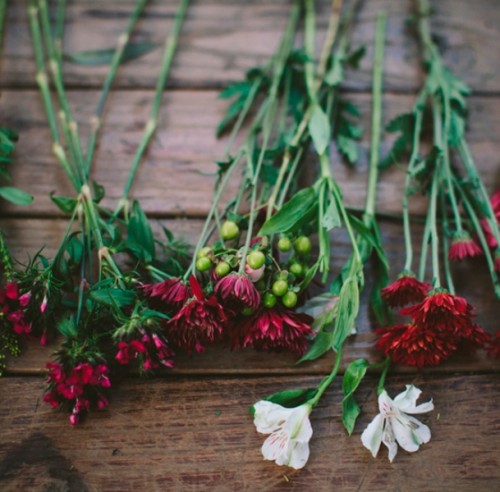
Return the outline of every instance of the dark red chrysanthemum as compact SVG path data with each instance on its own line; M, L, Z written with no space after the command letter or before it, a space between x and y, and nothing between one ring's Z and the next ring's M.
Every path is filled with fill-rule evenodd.
M433 291L422 301L418 304L401 310L399 314L411 316L414 324L418 324L430 329L437 328L444 328L453 333L465 327L469 327L472 323L472 315L473 307L469 304L465 298L442 291Z
M376 348L382 351L385 355L390 357L393 362L419 368L436 365L445 360L456 350L457 346L454 337L450 337L447 333L439 330L433 331L426 329L420 325L412 324L403 324L390 327L381 328L376 331L377 334L381 335L376 344Z
M453 239L448 252L448 258L454 261L458 261L468 257L474 257L483 254L483 250L481 248L472 238L467 232L463 231L457 234Z
M188 300L178 313L166 323L166 327L170 340L178 346L190 352L203 350L206 343L211 343L216 340L221 338L227 321L227 317L222 307L213 295L206 299L200 285L194 276L190 276L190 284L194 297Z
M161 301L158 307L165 311L176 311L180 309L189 298L191 294L189 287L180 278L170 278L158 283L152 284L146 284L141 287L146 296L157 301Z
M407 305L411 303L422 301L430 290L431 286L428 284L420 281L410 274L404 273L396 281L381 290L382 297L390 307L398 307Z
M490 339L487 345L487 352L489 356L497 358L500 358L500 330L498 330L495 335L495 336Z
M500 249L498 249L495 251L494 260L494 265L495 271L500 272Z
M497 247L497 242L495 237L491 230L491 228L486 218L481 219L481 223L487 242L490 247ZM500 225L500 189L491 197L490 201L493 211L495 218Z
M274 308L272 309L264 308L243 319L234 330L236 332L233 338L233 345L245 347L250 346L257 349L272 350L289 350L300 355L304 354L308 347L307 338L312 332L311 324L314 319L303 313L297 313L291 310L280 308Z
M454 334L460 343L460 348L466 352L473 352L478 349L485 348L491 340L490 336L478 325L471 322L470 325L462 325Z
M230 309L238 311L246 307L253 309L257 309L260 304L261 298L260 294L252 282L247 275L235 273L231 273L218 281L214 288L214 292L221 304Z

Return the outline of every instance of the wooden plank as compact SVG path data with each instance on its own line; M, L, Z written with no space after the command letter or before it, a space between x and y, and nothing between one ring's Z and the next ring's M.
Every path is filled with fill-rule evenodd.
M210 208L216 160L222 157L225 139L217 140L214 136L215 126L224 113L227 103L218 99L215 91L176 91L166 95L157 134L138 172L132 195L138 199L147 212L162 216L204 216ZM14 183L35 196L35 202L29 207L16 207L2 203L3 213L27 216L55 215L59 213L48 194L75 196L51 152L51 141L39 94L35 91L8 91L4 92L0 105L3 123L20 132L20 140L16 148L16 160L12 167ZM112 94L102 138L96 156L93 178L106 187L107 197L103 203L107 206L114 206L121 195L136 147L140 141L144 123L147 119L152 96L150 91L119 91ZM498 169L500 150L500 98L472 97L470 101L470 113L468 137L473 155L489 191L500 189L500 176ZM332 157L334 173L342 187L347 205L359 209L364 206L369 145L370 95L350 94L345 97L359 105L365 130L360 162L356 167L345 166L337 154ZM381 213L399 215L401 211L401 193L405 176L404 168L395 167L381 175L378 209ZM96 91L74 91L70 94L83 136L88 134L88 121L98 97ZM391 94L384 97L384 120L387 122L400 113L410 110L414 101L413 96ZM416 214L422 213L426 202L417 199L412 210ZM239 175L237 171L225 197L233 196ZM394 135L384 135L383 155L387 152ZM304 166L311 166L313 162L306 162Z
M275 374L288 373L311 374L326 374L331 370L332 359L328 356L314 362L296 366L293 355L284 353L280 354L261 353L250 350L232 352L226 347L212 347L204 354L194 357L189 357L179 354L174 372L181 374ZM65 224L63 220L3 219L0 223L0 229L5 233L12 250L20 261L24 261L45 243L47 257L51 256L64 232ZM465 296L477 309L477 322L493 335L497 329L498 300L494 298L484 261L478 259L458 265L455 270L457 274L455 280L458 294ZM373 348L377 337L373 332L376 325L368 307L372 278L369 269L366 276L367 284L363 293L361 307L357 322L358 334L347 342L343 368L352 360L363 357L375 362L380 360L380 354ZM8 369L11 374L40 374L45 372L45 366L56 346L41 347L35 342L25 344L22 357L7 359ZM497 361L488 357L482 352L473 355L457 354L439 368L432 368L427 372L494 371L499 367ZM384 220L380 225L383 240L391 267L392 276L395 277L404 264L404 252L402 248L402 225ZM192 243L201 229L201 221L184 220L155 221L156 228L163 224L179 235ZM349 253L349 245L345 234L335 234L332 258L332 271L338 272ZM397 372L416 372L411 368L397 367ZM415 238L417 255L420 236Z
M406 375L387 379L388 392L393 396L404 389L404 384L414 384L424 391L421 402L433 398L436 410L418 417L431 427L432 439L413 455L400 449L392 465L388 461L384 445L375 460L360 442L360 434L377 412L375 387L377 381L370 378L359 387L357 398L362 407L362 414L353 435L348 439L343 429L339 416L341 396L337 385L329 391L311 416L313 432L309 462L303 470L297 471L263 460L259 449L265 437L256 433L247 408L263 396L287 388L316 386L318 377L240 378L172 378L143 381L125 380L115 389L110 407L104 411L94 413L75 429L67 423L67 415L59 413L41 402L43 383L39 378L5 378L0 386L2 439L0 443L0 488L5 491L26 490L93 490L119 491L145 489L150 490L261 490L331 490L332 486L343 491L387 491L496 490L500 479L498 452L498 402L500 385L498 375L432 377Z
M268 60L278 44L291 5L287 0L269 2L258 0L237 3L226 1L193 1L181 36L179 52L173 67L170 85L177 87L218 87L230 81L241 79L245 71ZM495 75L500 71L500 62L497 56L497 40L499 35L500 13L494 0L477 0L472 9L468 0L444 0L433 4L433 30L438 35L447 64L478 92L500 92L500 81ZM420 82L418 48L415 38L406 27L407 18L411 15L414 4L395 0L372 0L363 4L353 34L353 46L368 45L368 55L362 63L360 71L349 75L346 87L365 90L371 85L371 48L374 32L376 14L382 9L387 9L390 14L386 55L386 87L392 90L415 90ZM87 49L112 48L132 9L133 1L105 2L98 0L83 0L69 3L65 47L66 52L72 53ZM25 4L11 1L8 18L1 86L34 87L34 63L26 19ZM136 40L155 42L162 46L178 2L173 0L156 0L148 7L145 17L139 25ZM117 83L121 87L153 87L160 62L161 47L122 68ZM106 67L84 67L67 63L65 69L66 82L75 87L100 87L106 72ZM319 41L323 38L329 11L330 0L317 1Z

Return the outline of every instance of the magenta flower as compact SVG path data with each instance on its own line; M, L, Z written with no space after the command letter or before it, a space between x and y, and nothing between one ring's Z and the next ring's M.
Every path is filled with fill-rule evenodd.
M222 304L228 308L238 311L246 307L253 309L257 309L260 304L261 296L251 280L246 274L231 273L218 281L214 288L214 293Z

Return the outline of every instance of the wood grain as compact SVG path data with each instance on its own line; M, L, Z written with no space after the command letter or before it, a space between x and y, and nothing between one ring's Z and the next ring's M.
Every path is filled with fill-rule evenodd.
M185 216L204 216L210 208L216 161L222 157L225 139L217 140L214 135L214 128L224 113L227 103L218 99L215 91L186 91L173 91L165 95L157 133L138 172L132 194L139 200L146 211L162 217ZM16 161L12 167L14 183L36 196L30 207L16 207L2 203L3 214L12 214L26 216L58 216L59 212L48 196L51 191L59 195L76 196L52 153L50 136L39 94L35 91L9 91L4 92L0 105L3 123L19 132L21 137L16 149ZM108 206L114 206L121 195L136 147L140 140L153 96L151 91L115 91L111 97L110 106L96 158L92 177L106 187L107 196L103 203ZM500 99L487 97L471 97L468 140L477 165L490 192L500 188L500 142L497 137L500 133ZM360 107L365 136L362 142L360 163L354 167L345 166L338 155L331 155L334 174L343 189L346 205L359 209L364 208L370 133L371 97L363 94L350 94L345 96ZM401 196L405 174L403 168L396 167L381 174L378 201L378 211L383 214L401 215ZM96 91L71 91L70 97L80 124L81 134L88 135L88 121L98 98ZM414 96L387 94L384 98L384 121L388 122L397 115L410 110L414 102ZM418 215L425 211L426 199L416 199L411 212ZM240 176L237 172L224 198L232 197ZM381 154L387 153L394 135L385 134ZM314 161L306 161L304 166L315 166Z
M73 428L67 423L67 417L41 402L44 381L38 378L5 378L0 386L1 401L0 422L3 430L0 445L0 486L4 491L29 490L127 491L132 490L232 491L237 490L301 490L384 491L456 491L495 490L500 480L498 453L498 415L499 377L490 375L432 377L408 375L388 378L388 391L393 396L412 383L424 391L420 401L434 400L435 411L418 417L432 428L432 440L413 455L400 450L392 465L388 462L386 448L382 447L376 459L360 444L360 434L377 412L375 388L377 381L370 378L359 387L357 398L362 407L362 415L351 438L347 438L340 421L338 384L331 388L312 415L313 433L310 458L306 469L295 471L263 460L259 449L265 437L256 433L247 408L263 396L286 388L315 386L319 380L315 377L213 378L170 378L145 381L126 380L116 388L109 409L91 414L80 426Z
M180 45L169 84L175 87L219 87L230 81L241 79L247 69L267 61L277 46L291 6L288 0L233 2L229 0L192 1L181 36ZM500 13L495 0L476 0L472 9L468 0L443 0L433 3L433 29L438 35L446 63L476 91L498 93L500 89L500 62L497 56L497 40L499 35ZM415 90L420 81L418 47L413 34L407 27L407 20L412 14L415 3L395 0L370 0L363 3L354 29L352 46L367 45L368 52L358 72L349 74L345 87L360 90L368 90L371 78L371 46L374 35L376 13L386 8L390 14L386 55L386 87L391 90ZM106 2L99 0L83 0L69 3L65 49L67 53L113 47L132 9L134 1ZM30 37L27 26L24 2L10 2L1 84L5 87L34 87L34 66ZM150 41L162 45L170 26L178 2L173 0L154 0L147 9L136 34L136 41ZM153 88L160 62L161 47L122 68L117 83L120 87ZM66 82L75 87L101 87L106 71L106 67L84 67L67 63L65 69ZM317 1L319 40L323 37L329 13L329 0Z

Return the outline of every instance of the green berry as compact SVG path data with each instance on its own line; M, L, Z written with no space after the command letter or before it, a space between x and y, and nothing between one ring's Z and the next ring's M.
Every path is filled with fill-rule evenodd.
M221 236L223 240L231 240L237 238L240 232L238 225L233 221L225 221L221 228Z
M280 297L284 295L287 291L288 289L288 285L286 281L281 279L275 281L272 286L272 293L277 296Z
M201 248L197 253L197 255L196 255L198 259L204 257L208 256L208 255L212 250L213 249L209 246L208 246Z
M219 262L215 269L216 274L220 277L222 277L226 275L230 272L231 268L229 264L225 262Z
M210 259L205 256L200 258L196 261L196 267L201 273L210 269L212 264Z
M264 296L264 306L267 308L272 308L276 305L277 301L277 299L275 295L269 292L267 292Z
M256 286L259 291L264 291L266 288L266 282L263 280L259 280L261 281L257 282Z
M282 301L283 305L289 308L294 308L297 303L297 295L295 292L291 291L287 291L285 295L282 297Z
M252 251L247 257L247 262L248 266L254 270L256 270L260 268L264 265L265 261L265 254L260 251Z
M286 252L290 250L292 246L291 240L287 237L281 237L278 242L278 249L283 252Z
M308 254L311 250L311 243L310 239L306 236L300 236L295 240L294 244L294 248L297 254L304 255Z
M303 273L303 265L299 263L295 263L291 264L289 269L291 273L298 277L299 275L300 277Z

